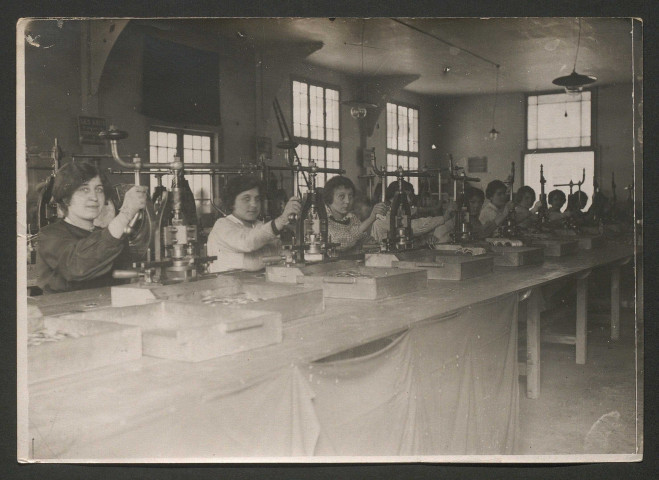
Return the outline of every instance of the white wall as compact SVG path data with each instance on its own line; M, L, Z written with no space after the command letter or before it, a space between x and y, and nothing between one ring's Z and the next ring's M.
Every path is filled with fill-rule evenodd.
M501 134L496 141L489 139L488 133L492 126L493 95L477 95L437 99L433 135L437 140L438 154L445 163L446 154L451 153L455 159L465 159L472 156L488 156L488 173L476 175L482 180L479 186L484 189L488 182L494 179L504 180L510 172L510 162L514 161L516 165L516 188L521 185L522 152L525 148L525 97L522 93L498 95L495 127ZM618 85L602 86L597 89L596 114L593 122L596 128L595 143L598 158L596 168L603 192L608 196L611 189L611 172L615 170L618 200L625 198L627 194L622 189L633 180L633 137L631 83Z
M608 196L611 190L611 172L615 172L616 190L618 199L623 201L627 196L627 192L622 189L633 182L633 147L634 143L632 83L615 85L605 86L598 89L597 98L597 143L599 147L599 176L603 192Z
M466 159L470 157L479 157L486 156L488 160L488 172L473 174L481 179L480 184L475 184L485 190L486 184L495 179L505 180L511 169L511 162L515 162L515 177L516 187L521 185L521 153L524 147L525 115L524 94L503 94L498 97L494 126L501 133L496 141L489 138L489 132L492 128L493 95L477 95L437 99L435 131L438 150L443 166L447 165L447 155L452 154L455 162L462 166L466 166Z

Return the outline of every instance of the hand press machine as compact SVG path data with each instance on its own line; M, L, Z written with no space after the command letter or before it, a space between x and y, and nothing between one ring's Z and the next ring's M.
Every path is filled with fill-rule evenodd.
M403 189L403 176L426 176L430 173L427 169L422 171L405 171L399 166L395 171L391 172L378 168L373 157L372 162L373 172L382 179L382 185L386 185L386 177L395 175L398 183L398 189L392 201L389 220L390 226L388 237L381 244L379 253L366 254L366 266L383 267L391 267L407 269L423 269L427 271L429 279L460 280L473 277L491 272L493 267L492 257L486 256L461 255L453 251L437 250L433 249L433 242L429 244L414 240L411 222L411 210L409 200ZM467 225L456 226L456 231L470 232ZM464 219L468 223L468 210ZM466 181L468 177L462 176Z

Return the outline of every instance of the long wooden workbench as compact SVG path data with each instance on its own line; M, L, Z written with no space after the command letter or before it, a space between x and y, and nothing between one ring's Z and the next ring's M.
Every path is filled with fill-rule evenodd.
M529 397L538 396L540 381L539 356L540 349L539 312L532 307L538 305L530 291L549 283L570 277L578 277L577 332L575 338L578 363L582 354L585 362L586 333L585 282L588 272L597 267L613 266L612 282L619 282L619 265L633 257L632 246L612 244L598 250L582 251L571 257L546 259L543 265L515 268L497 267L493 274L458 282L431 280L425 290L379 301L327 299L324 313L288 322L284 326L283 343L198 363L188 363L145 357L138 360L29 385L29 441L37 436L42 445L93 441L99 430L126 422L127 418L139 418L140 423L169 410L174 411L194 398L198 399L209 398L222 391L244 385L247 380L266 376L284 366L316 360L405 330L423 321L444 317L471 305L516 293L520 299L529 298L528 332L529 364L527 368ZM44 315L109 306L109 288L84 292L83 297L67 294L31 299L30 303L39 307ZM37 453L28 445L28 451L39 458L50 457L44 447ZM612 321L616 320L615 310L619 310L618 298L612 297ZM259 282L264 279L249 275L248 281ZM611 335L617 334L619 329L615 324ZM618 286L611 284L614 295Z

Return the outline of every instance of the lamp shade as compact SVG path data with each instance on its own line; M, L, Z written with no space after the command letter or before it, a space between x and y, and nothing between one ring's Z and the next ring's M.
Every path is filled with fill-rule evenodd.
M365 101L360 100L366 97L365 92L365 85L361 82L360 87L361 93L357 100L351 100L342 102L342 104L351 108L350 112L352 117L356 119L361 119L366 118L369 108L374 109L378 108L378 105ZM364 40L365 20L362 18L361 27L361 40L360 44L361 56L361 76L363 79L364 73Z
M358 100L348 100L350 101L346 101L342 102L342 104L350 107L365 108L378 108L378 105L369 102Z
M598 79L594 76L578 74L574 69L571 74L566 76L559 77L553 80L552 83L565 89L567 93L578 93L582 91L584 86L593 83Z
M363 101L357 100L343 101L342 104L351 108L351 116L356 119L364 118L367 114L367 109L371 108L372 109L378 108L378 105L371 103Z
M552 81L552 83L565 89L566 93L574 95L582 92L584 86L595 82L598 79L594 76L578 74L576 68L579 50L581 34L581 18L579 18L579 22L577 44L573 69L572 73L569 75L556 78Z

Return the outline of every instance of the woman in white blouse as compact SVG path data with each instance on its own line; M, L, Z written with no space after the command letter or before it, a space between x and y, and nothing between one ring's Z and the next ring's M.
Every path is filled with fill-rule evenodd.
M505 184L499 180L493 180L487 185L485 193L486 199L480 212L479 219L482 226L482 235L485 237L492 235L497 228L505 221L513 205L513 201L508 201L507 188Z
M252 271L264 269L263 257L279 255L281 243L278 237L280 232L289 222L289 214L300 215L302 208L300 200L294 196L289 199L281 215L272 221L265 223L257 218L261 213L264 190L260 179L250 176L236 176L229 181L223 192L223 203L232 214L217 220L208 238L207 251L208 255L218 257L210 266L210 272L220 272L237 269Z

